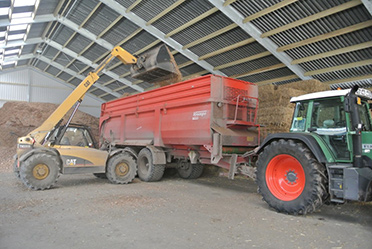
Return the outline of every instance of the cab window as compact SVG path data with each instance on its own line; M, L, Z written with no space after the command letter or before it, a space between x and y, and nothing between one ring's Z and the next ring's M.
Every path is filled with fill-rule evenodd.
M93 145L93 141L89 133L86 129L72 127L68 127L60 142L60 145L78 146L81 147L92 147Z
M295 109L294 116L291 128L291 131L305 131L306 122L306 118L308 107L308 103L297 102L296 105Z

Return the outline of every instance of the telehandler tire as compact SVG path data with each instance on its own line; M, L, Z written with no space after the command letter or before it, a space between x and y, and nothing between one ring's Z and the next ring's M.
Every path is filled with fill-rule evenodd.
M32 155L27 159L23 162L20 168L20 177L22 181L29 189L36 190L42 190L51 188L56 182L59 176L59 160L54 156L49 154L43 153L38 153Z
M203 172L203 165L201 164L191 164L191 162L185 161L180 161L177 166L177 171L180 177L184 179L196 179L201 176L201 175Z
M150 150L146 148L144 148L139 152L137 160L138 170L138 175L141 180L146 182L150 182L159 181L162 177L164 173L165 167L165 165L154 165L153 162L153 158L152 154Z
M264 148L264 151L260 153L257 163L257 181L259 193L261 193L265 201L273 208L279 212L296 215L301 214L311 213L321 206L328 196L326 171L324 166L316 160L312 153L304 144L296 142L292 140L282 140L272 142Z
M109 180L111 183L120 184L126 184L132 182L135 177L137 173L137 166L136 162L132 156L130 154L126 153L119 153L110 158L107 164L106 171L106 175Z

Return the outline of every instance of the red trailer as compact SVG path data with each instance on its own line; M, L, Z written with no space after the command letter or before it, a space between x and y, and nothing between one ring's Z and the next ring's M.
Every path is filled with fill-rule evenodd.
M129 162L124 162L124 167L118 168L116 172L124 174L128 167L138 167L138 174L141 180L148 181L155 181L161 179L166 166L175 165L181 177L186 178L198 178L202 172L203 164L212 164L229 169L229 175L232 179L236 172L247 173L248 153L259 145L259 127L256 122L258 106L258 90L255 84L243 81L215 75L208 75L127 97L108 102L102 105L100 121L100 143L102 148L109 149L114 153L125 151L134 158Z

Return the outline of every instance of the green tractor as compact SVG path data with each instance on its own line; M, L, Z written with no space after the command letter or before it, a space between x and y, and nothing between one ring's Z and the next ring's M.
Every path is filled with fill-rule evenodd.
M292 98L291 102L296 104L291 127L289 133L272 134L267 137L258 150L257 171L257 183L264 200L273 208L279 212L291 214L304 214L313 212L325 202L343 203L347 200L368 202L372 200L372 124L368 100L372 100L372 94L369 90L354 88L346 90L328 91L308 94Z

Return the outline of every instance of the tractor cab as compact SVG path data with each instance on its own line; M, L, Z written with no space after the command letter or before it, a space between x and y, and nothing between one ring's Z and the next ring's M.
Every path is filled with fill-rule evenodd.
M353 162L353 158L354 150L358 148L353 146L353 135L360 134L362 139L362 144L361 144L364 163L371 160L372 156L371 150L372 148L372 130L371 119L368 100L372 98L372 93L364 89L360 89L353 95L350 89L348 90L328 91L303 95L290 100L296 104L290 132L303 132L316 134L314 137L319 140L326 157L332 159L328 161L341 162Z

